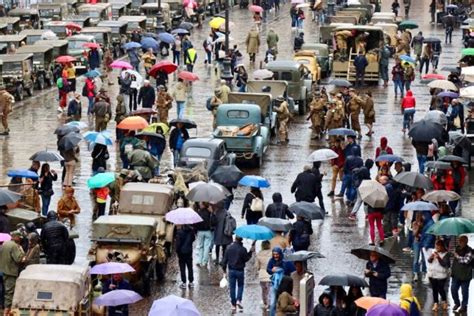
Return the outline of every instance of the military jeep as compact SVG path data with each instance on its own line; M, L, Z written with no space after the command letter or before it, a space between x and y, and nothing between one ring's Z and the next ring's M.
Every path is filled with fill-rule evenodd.
M53 75L52 71L53 55L53 46L47 45L25 45L17 49L17 53L23 54L28 53L33 53L33 70L32 75L34 83L34 87L42 91L46 87L52 87L54 83Z
M101 216L93 223L91 239L93 243L88 254L88 259L91 265L99 264L107 262L126 262L134 268L135 272L124 275L135 290L145 296L151 295L151 279L153 278L157 255L156 242L157 244L157 222L154 217L123 215L113 215L111 216Z
M33 54L20 54L4 54L0 55L0 59L3 64L3 79L6 90L18 100L23 100L25 91L29 97L33 95L33 82L32 78L33 62Z

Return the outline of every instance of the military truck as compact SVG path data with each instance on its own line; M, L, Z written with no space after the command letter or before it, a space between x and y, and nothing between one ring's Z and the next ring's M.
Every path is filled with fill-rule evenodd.
M157 255L157 249L156 245L157 239L157 222L153 217L125 215L113 215L109 216L102 216L95 220L92 226L92 235L91 239L93 243L88 254L88 260L92 266L103 263L112 261L119 262L126 262L134 268L136 272L124 275L131 284L132 288L144 296L149 296L151 292L151 279L153 278ZM150 198L145 201L150 203ZM134 200L129 202L133 204Z
M275 99L279 97L283 97L287 101L289 109L291 113L296 113L299 111L295 105L293 98L288 95L288 82L281 80L248 80L246 88L247 88L247 92L252 93L261 93L265 89L270 89L269 93L272 97L272 106L273 106Z
M52 87L54 84L54 82L52 70L52 66L54 61L53 54L53 46L47 45L25 45L17 49L17 53L22 54L33 54L33 67L32 76L34 85L37 89L42 90L46 87Z
M20 54L4 54L0 55L0 59L3 64L2 73L5 89L18 100L23 100L25 91L29 97L33 95L33 82L32 78L33 62L33 54Z

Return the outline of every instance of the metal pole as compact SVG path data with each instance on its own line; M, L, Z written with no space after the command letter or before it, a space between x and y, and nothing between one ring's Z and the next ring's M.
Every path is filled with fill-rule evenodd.
M225 53L227 54L229 50L229 1L231 0L224 0L226 1L225 6Z

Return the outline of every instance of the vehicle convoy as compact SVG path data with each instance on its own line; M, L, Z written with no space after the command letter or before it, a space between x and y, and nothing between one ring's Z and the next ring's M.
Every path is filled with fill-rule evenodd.
M332 71L332 53L329 52L329 47L327 44L319 43L305 43L302 47L302 51L311 51L315 53L318 64L321 74L321 79L329 77Z
M297 109L294 101L288 94L288 82L281 80L249 80L246 87L248 93L260 93L264 91L272 96L272 107L277 97L283 97L288 104L289 111L292 113L297 113Z
M125 53L122 47L122 41L127 35L127 21L102 21L98 23L98 27L106 27L111 29L109 44L111 45L112 50L114 57L114 59L117 58Z
M300 50L294 54L294 61L295 61L304 66L306 70L310 75L311 81L319 83L321 79L321 67L319 66L315 51L304 50Z
M15 8L8 11L8 16L11 17L18 17L20 20L19 25L20 23L20 28L23 29L30 27L37 29L39 26L39 19L40 21L39 15L37 10L30 8Z
M29 97L33 95L33 82L32 78L33 62L33 54L20 54L4 54L0 55L0 59L3 64L2 74L4 85L7 91L14 96L16 100L23 100L25 91Z
M66 38L68 45L68 55L75 57L76 61L74 65L76 69L76 75L78 76L84 74L87 70L87 59L84 55L84 52L90 49L83 47L87 43L98 43L93 35L79 34L77 35L70 36Z
M48 315L79 316L88 316L93 314L91 309L92 297L91 279L88 266L72 265L34 264L26 267L20 274L17 280L12 305L12 315L16 316L27 315L33 315L44 316Z
M154 274L155 265L157 261L157 237L156 233L157 229L157 222L153 217L125 215L111 215L107 216L102 216L95 220L92 226L92 235L91 239L93 243L88 254L88 260L92 266L107 262L126 262L135 269L135 273L125 274L124 276L130 283L133 289L145 296L150 295L151 280ZM149 198L145 202L149 203Z
M35 88L42 90L46 87L52 87L54 84L52 69L53 60L53 47L48 45L25 45L17 49L17 53L22 54L33 54L33 67L32 76Z

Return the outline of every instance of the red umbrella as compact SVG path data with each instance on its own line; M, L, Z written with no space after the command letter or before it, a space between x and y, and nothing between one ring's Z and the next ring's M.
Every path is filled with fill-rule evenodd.
M83 44L83 48L84 47L92 49L95 49L100 48L100 45L96 43L90 42Z
M260 13L263 12L263 8L257 5L251 5L250 7L249 5L249 10L252 12L256 13Z
M424 75L423 74L422 79L428 80L426 79L441 80L446 80L446 77L444 75L440 74L431 73L429 74Z
M65 55L57 57L55 61L58 63L67 63L76 61L76 58L68 55Z
M182 71L178 73L178 78L188 81L194 81L199 80L199 77L195 74L191 72L186 71Z
M178 67L177 65L169 61L165 60L157 63L150 69L149 74L151 76L156 78L157 74L158 76L158 71L162 70L168 74L170 74L176 71Z
M79 31L83 28L80 25L72 22L68 22L65 27L71 29L71 30L75 30Z

